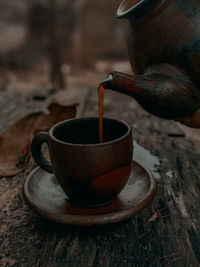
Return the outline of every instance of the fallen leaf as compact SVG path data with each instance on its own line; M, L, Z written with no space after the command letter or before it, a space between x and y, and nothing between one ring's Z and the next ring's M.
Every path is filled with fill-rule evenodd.
M176 257L178 258L175 258L168 262L167 265L171 265L171 264L180 260L180 257Z
M160 210L156 211L148 221L148 223L155 221L159 216L160 212Z
M0 177L4 177L13 176L23 171L26 167L29 161L30 157L30 148L33 137L40 131L47 131L52 126L56 123L68 119L76 117L76 111L77 103L69 106L62 106L58 104L51 104L48 108L50 114L44 114L41 112L31 114L24 117L17 122L0 135Z
M161 211L165 210L166 208L167 210L166 206L165 208L160 209L156 211L148 221L148 223L150 223L154 221L159 218L164 218L170 216L168 214L163 216L162 214L161 216Z

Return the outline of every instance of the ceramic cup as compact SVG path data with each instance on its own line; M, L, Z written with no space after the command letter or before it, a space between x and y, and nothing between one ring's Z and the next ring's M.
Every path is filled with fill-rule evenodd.
M72 204L82 207L89 207L106 205L114 200L127 182L131 169L133 149L132 134L130 127L125 122L108 118L103 118L103 143L99 143L99 118L79 118L61 122L53 126L48 133L44 132L36 135L32 142L32 154L34 159L39 166L48 172L53 173ZM51 163L45 159L41 151L41 147L43 143L47 143L49 148Z

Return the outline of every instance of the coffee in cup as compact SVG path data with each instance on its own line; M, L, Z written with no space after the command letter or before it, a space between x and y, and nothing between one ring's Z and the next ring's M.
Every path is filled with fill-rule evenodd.
M99 118L79 118L61 122L53 126L48 132L40 133L36 135L32 142L32 154L34 159L39 166L48 172L53 173L72 204L82 207L91 207L102 206L112 202L117 196L123 188L128 180L131 171L133 148L132 132L128 124L122 121L108 118L103 118L103 143L99 142ZM49 148L51 163L47 161L41 151L41 147L43 143L47 143Z

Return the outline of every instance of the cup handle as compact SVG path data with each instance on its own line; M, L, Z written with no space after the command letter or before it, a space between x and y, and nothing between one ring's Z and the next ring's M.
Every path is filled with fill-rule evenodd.
M48 146L48 140L49 136L48 133L44 132L40 132L42 133L37 134L34 138L32 142L31 148L31 152L33 157L35 161L41 168L50 173L53 173L53 169L51 163L48 161L46 159L43 155L41 151L41 147L43 143L46 143Z

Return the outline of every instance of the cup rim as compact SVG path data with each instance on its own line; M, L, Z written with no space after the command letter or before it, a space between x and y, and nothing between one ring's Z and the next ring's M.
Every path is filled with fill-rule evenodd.
M88 120L100 119L97 117L83 117L81 118L76 118L65 120L56 124L50 128L49 133L50 138L54 141L58 143L63 144L70 146L79 147L101 147L117 143L125 138L132 133L132 131L128 123L125 122L125 121L107 117L102 118L105 119L116 121L123 124L127 127L127 131L125 134L118 138L108 142L99 143L91 144L76 144L68 142L65 142L55 137L53 133L56 128L61 125L71 121Z

